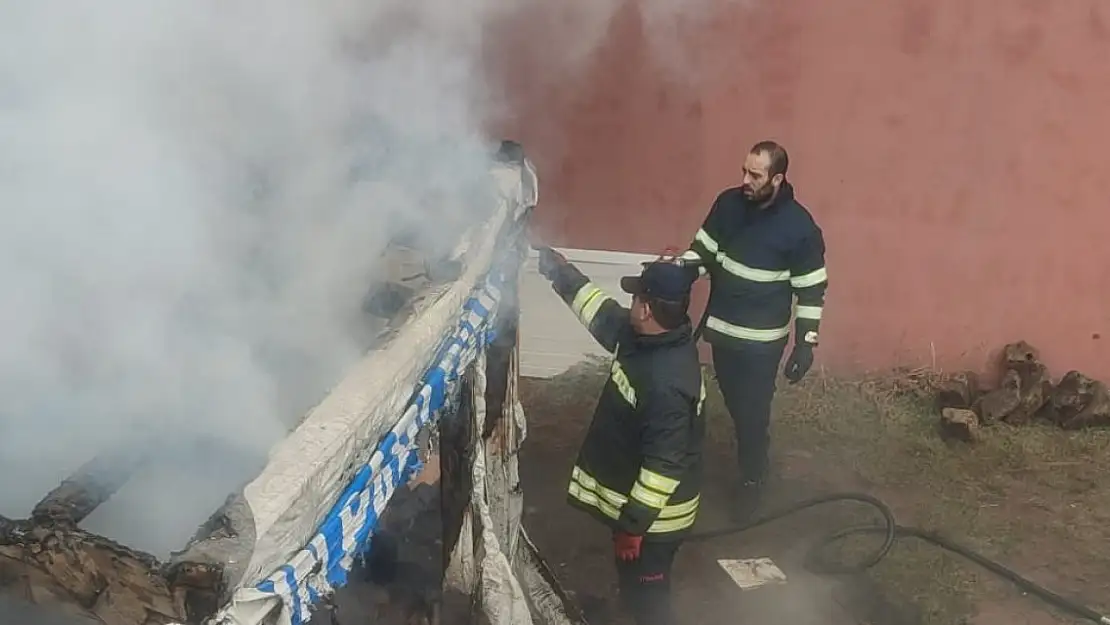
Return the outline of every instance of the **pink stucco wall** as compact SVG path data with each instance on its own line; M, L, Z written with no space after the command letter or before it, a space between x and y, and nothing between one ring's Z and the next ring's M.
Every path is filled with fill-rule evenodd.
M1073 367L1110 379L1110 8L1098 0L886 0L790 0L730 4L683 37L687 73L659 67L634 6L618 15L584 72L558 81L534 71L554 35L521 36L504 41L513 51L505 70L515 107L507 125L519 136L541 169L540 227L556 244L649 252L688 241L718 190L735 183L745 148L760 138L777 138L791 150L793 183L826 231L830 285L821 351L826 365L869 370L896 365L983 366L994 348L1021 337L1041 347L1056 374Z

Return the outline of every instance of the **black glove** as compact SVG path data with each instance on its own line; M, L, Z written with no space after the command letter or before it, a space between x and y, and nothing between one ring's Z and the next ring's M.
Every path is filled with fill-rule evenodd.
M784 367L784 375L791 384L797 383L806 375L813 365L814 359L813 346L806 343L797 343L794 347Z
M553 280L562 266L566 265L568 261L562 254L550 247L537 247L539 254L538 269L539 273L549 280Z

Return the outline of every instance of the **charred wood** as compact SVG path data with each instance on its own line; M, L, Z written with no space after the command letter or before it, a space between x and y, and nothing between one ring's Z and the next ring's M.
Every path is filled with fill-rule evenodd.
M135 449L97 456L83 465L51 491L34 507L31 518L38 523L54 523L75 526L118 491L147 460L146 452Z

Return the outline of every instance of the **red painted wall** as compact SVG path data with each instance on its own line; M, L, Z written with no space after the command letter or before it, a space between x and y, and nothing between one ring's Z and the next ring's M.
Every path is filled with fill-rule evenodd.
M634 3L613 19L608 35L583 70L553 80L541 70L559 36L546 20L501 41L512 61L499 65L514 106L505 126L521 139L541 171L540 227L555 243L580 247L652 252L690 239L717 191L735 183L744 151L758 139L777 138L791 150L793 183L826 232L830 285L821 352L826 365L856 369L935 364L944 368L981 367L1000 344L1021 338L1041 347L1057 375L1073 367L1110 379L1110 190L1110 7L1097 0L837 0L787 0L740 3L719 0L722 6L700 27L683 33L687 72L661 67Z

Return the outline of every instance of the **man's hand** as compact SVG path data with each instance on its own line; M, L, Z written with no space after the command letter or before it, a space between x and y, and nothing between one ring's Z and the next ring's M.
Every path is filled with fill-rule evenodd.
M814 360L813 345L803 342L795 345L784 367L784 375L792 385L802 379L812 367Z
M539 273L549 280L553 280L555 275L562 266L566 265L568 261L562 254L550 247L543 246L536 248L539 253L538 269Z
M614 539L615 552L618 559L624 562L631 562L639 559L641 551L643 537L629 534L622 532L615 532Z

